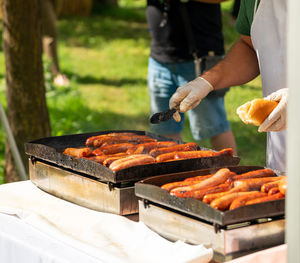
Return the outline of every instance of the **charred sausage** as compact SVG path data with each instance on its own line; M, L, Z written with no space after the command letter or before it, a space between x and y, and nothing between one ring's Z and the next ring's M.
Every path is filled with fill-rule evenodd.
M251 191L250 193L249 191L247 195L243 195L233 200L229 208L231 210L235 209L239 207L244 206L247 201L257 198L267 196L267 195L268 194L257 191Z
M245 192L249 191L249 189L248 187L243 185L244 186L234 187L228 191L224 192L215 193L209 194L207 194L204 196L202 201L205 203L209 204L214 200L226 195L233 193L240 192Z
M231 173L229 169L225 168L221 168L211 177L204 180L196 184L194 184L190 186L178 187L170 191L171 194L175 194L177 192L183 192L199 190L206 188L215 186L223 183L230 177Z
M136 155L131 155L127 157L114 161L109 167L111 170L116 171L117 171L134 166L143 165L153 163L155 162L155 160L152 156L145 154L138 154Z
M197 150L197 144L195 143L188 143L184 144L178 144L174 146L163 147L161 148L153 149L148 153L155 158L156 157L162 154L167 153L182 151L193 151Z
M247 201L245 205L249 205L265 202L275 200L284 199L285 196L281 193L279 193L272 195L268 195L264 197L258 198L251 200Z
M262 178L257 178L243 179L234 181L234 187L240 186L242 185L246 185L248 186L250 190L260 190L261 186L266 183L271 182L277 181L281 179L281 177L264 177Z
M245 179L250 178L270 177L274 177L275 175L274 171L270 169L260 169L258 170L252 171L245 173L237 175L233 177L233 180Z
M172 195L179 197L187 198L188 197L200 200L204 199L203 198L206 194L217 193L221 192L228 191L232 188L232 184L225 183L216 186L205 188L201 190L191 191L180 193L182 192L177 192Z
M220 210L224 210L228 209L231 204L233 201L235 199L241 196L247 195L250 193L246 192L234 192L236 193L231 193L223 196L214 200L210 203L210 207L211 206L216 209Z
M92 150L90 148L86 147L84 148L66 148L63 153L63 154L79 157L88 157L92 155Z
M152 150L154 150L158 148L169 147L177 145L177 143L173 141L157 141L159 142L154 142L138 144L128 149L127 153L130 154L135 154L148 153Z

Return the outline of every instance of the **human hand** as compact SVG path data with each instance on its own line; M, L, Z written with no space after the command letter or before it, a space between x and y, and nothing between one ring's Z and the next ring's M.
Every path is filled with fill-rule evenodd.
M287 104L288 94L288 90L289 89L285 88L272 93L264 99L268 100L277 101L279 102L277 106L275 108L259 127L258 130L260 132L281 131L285 129L286 127L286 114Z
M175 108L179 110L174 113L173 117L175 121L179 122L181 118L179 113L178 111L182 112L183 113L196 107L204 97L206 97L209 92L213 90L213 87L208 81L201 77L199 77L178 88L171 98L169 102L169 105L170 109Z

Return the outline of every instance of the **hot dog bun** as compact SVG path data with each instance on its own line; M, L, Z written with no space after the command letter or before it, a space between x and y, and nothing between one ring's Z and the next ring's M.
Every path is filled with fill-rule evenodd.
M239 107L237 109L237 113L241 119L245 124L252 124L256 126L260 126L263 122L274 109L278 104L279 103L275 101L271 101L263 99L254 99L254 100L247 102Z

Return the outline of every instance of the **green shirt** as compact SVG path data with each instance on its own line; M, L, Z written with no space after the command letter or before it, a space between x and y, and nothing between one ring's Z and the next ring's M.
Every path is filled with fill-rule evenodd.
M241 0L240 8L236 23L235 27L240 34L250 36L250 31L253 20L253 19L255 0ZM260 0L258 0L257 3L258 5L260 2Z

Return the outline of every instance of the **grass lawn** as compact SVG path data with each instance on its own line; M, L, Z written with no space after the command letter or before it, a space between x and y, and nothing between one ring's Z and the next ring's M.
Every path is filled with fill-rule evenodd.
M51 85L49 74L45 73L47 81L47 97L53 136L105 130L129 129L138 130L149 130L149 102L146 79L150 40L145 19L145 1L137 0L133 1L127 0L120 0L120 8L95 8L91 16L87 17L60 17L58 22L59 36L59 52L62 71L71 78L71 87L67 89L56 88ZM243 103L256 97L261 97L260 78L245 85L231 88L226 97L226 107L229 120L236 138L242 165L265 165L265 135L258 133L256 127L244 125L235 113L236 108ZM226 49L227 51L238 36L230 22L230 11L232 2L222 3ZM0 56L0 101L5 105L4 71L4 56L1 49ZM0 125L0 183L3 182L4 150L4 142L5 138L4 129ZM183 136L185 141L194 141L192 137L186 120ZM197 143L201 146L210 147L209 141L201 141Z

